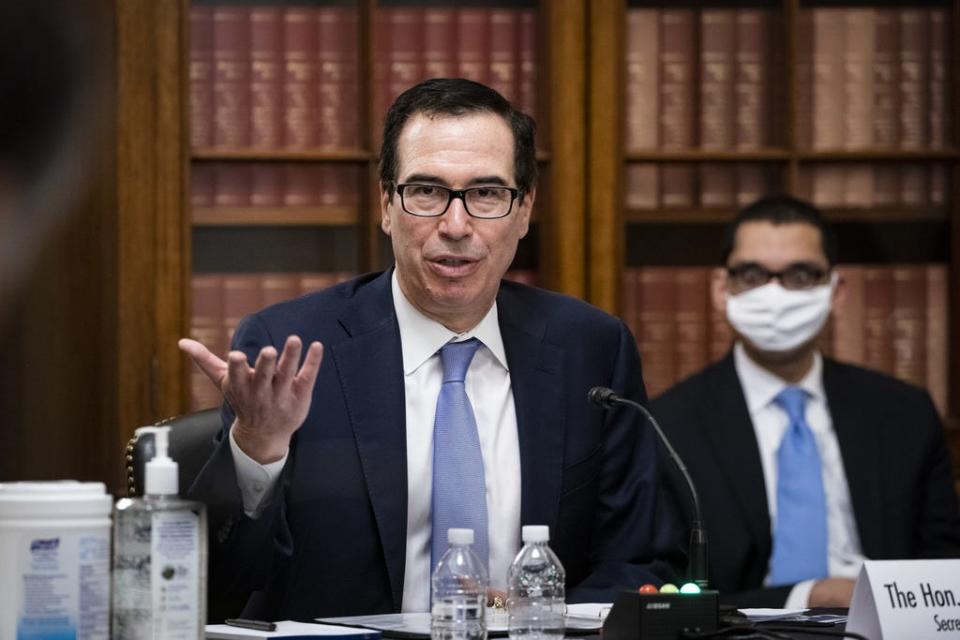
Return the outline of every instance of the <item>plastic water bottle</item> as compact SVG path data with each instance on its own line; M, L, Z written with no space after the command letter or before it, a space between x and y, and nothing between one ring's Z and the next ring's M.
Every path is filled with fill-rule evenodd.
M509 638L527 640L560 639L564 637L565 593L565 571L560 561L548 545L550 529L546 526L523 526L522 537L524 545L513 562L508 573L508 592Z
M432 575L431 640L486 640L487 634L485 620L486 596L488 581L486 570L482 562L470 546L474 540L473 529L450 528L448 532L448 549L441 557Z

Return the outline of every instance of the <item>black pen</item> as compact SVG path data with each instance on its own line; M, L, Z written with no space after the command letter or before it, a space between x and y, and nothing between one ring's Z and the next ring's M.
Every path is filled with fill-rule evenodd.
M229 626L260 631L272 632L276 631L277 625L273 622L245 619L225 619L225 624Z

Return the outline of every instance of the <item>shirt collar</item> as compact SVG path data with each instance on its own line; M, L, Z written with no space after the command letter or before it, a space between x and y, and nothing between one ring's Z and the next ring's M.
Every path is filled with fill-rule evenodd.
M394 305L400 332L404 374L409 375L415 371L449 341L459 341L476 338L487 348L504 369L509 370L502 338L499 328L497 305L496 300L477 326L463 333L458 334L448 329L438 322L427 317L412 305L401 291L395 268L391 280Z
M775 398L785 387L790 386L787 382L760 366L749 357L740 341L734 345L734 362L736 371L742 387L749 412L753 414L771 404ZM805 376L794 386L798 386L804 390L813 398L825 402L825 395L822 378L822 357L818 351L814 353L813 364Z

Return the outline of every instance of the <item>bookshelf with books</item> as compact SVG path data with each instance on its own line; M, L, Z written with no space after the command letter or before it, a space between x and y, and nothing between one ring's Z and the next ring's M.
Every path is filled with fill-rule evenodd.
M357 273L384 268L392 259L389 241L379 229L377 158L383 113L399 92L428 77L463 76L492 85L524 110L538 117L541 177L531 237L522 242L511 276L527 281L538 281L538 264L550 264L548 285L584 295L570 285L582 280L583 259L556 249L577 230L582 193L561 193L560 200L571 204L540 225L541 214L553 199L551 174L569 175L576 154L552 163L548 148L583 129L582 124L551 131L547 113L578 102L576 85L544 88L541 69L550 69L544 59L586 49L582 34L560 33L560 26L575 23L579 2L538 3L534 0L483 0L461 3L401 0L194 0L186 6L189 40L186 62L189 91L190 174L189 179L190 276L194 291L189 333L201 338L218 326L215 344L225 348L225 337L239 317L263 305L268 285L296 281L327 285ZM186 367L190 408L199 408L213 400L203 389L203 380ZM562 62L568 72L585 65L583 56ZM291 286L280 289L294 295L308 290ZM210 295L211 283L221 283L217 295ZM558 189L570 192L570 180Z
M956 459L960 463L960 315L958 287L947 285L960 275L960 203L951 187L960 176L958 137L957 36L960 31L960 3L951 0L908 3L781 0L674 2L600 0L590 8L600 33L591 33L591 77L604 73L622 78L622 88L606 88L600 80L590 88L591 132L604 143L590 146L588 162L594 175L615 174L615 181L590 180L591 203L589 297L596 305L624 314L638 338L652 395L726 352L731 334L703 294L710 268L719 262L722 229L739 207L767 193L791 193L816 203L836 226L839 237L841 270L850 284L852 301L836 315L823 345L826 352L928 387L945 419ZM593 193L610 188L617 197Z

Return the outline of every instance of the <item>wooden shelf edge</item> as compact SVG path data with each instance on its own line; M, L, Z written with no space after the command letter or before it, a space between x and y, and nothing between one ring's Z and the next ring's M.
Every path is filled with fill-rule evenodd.
M850 208L822 207L823 215L831 222L846 222L869 223L939 221L945 222L949 220L949 212L944 208L921 207L912 209L904 207ZM685 224L694 223L725 224L731 221L739 209L726 208L680 209L626 209L624 219L629 224Z
M346 226L358 224L359 216L356 207L340 206L301 207L297 206L279 207L193 207L191 224L195 227L224 226Z
M838 149L818 150L806 150L796 153L798 160L807 162L826 161L894 161L905 160L922 161L953 160L960 157L960 152L956 149L951 148L935 149L910 149L877 148L873 149L851 150Z
M726 162L778 161L787 161L792 156L788 150L777 148L766 148L751 150L712 150L696 149L674 150L633 150L625 153L625 159L629 162L701 162L705 161Z
M360 149L340 149L322 148L300 149L273 149L229 148L213 147L211 148L195 148L191 150L191 159L195 160L212 161L220 160L231 161L263 161L268 162L291 161L365 162L376 159L376 155L368 151Z
M626 162L756 162L797 160L803 162L812 162L835 161L841 162L862 161L947 161L960 159L960 149L951 148L933 149L904 149L882 148L855 150L835 149L813 150L792 150L780 148L769 148L753 150L714 150L694 149L672 150L639 150L629 151L624 155Z

